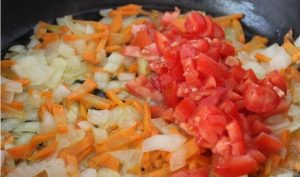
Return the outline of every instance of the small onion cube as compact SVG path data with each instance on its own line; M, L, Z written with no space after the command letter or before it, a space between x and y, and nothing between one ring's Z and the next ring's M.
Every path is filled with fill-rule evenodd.
M168 135L155 135L148 138L143 141L142 146L142 151L144 152L148 152L156 150L159 150L171 152L179 148L185 143L186 139L185 137L178 135L174 134L170 134Z

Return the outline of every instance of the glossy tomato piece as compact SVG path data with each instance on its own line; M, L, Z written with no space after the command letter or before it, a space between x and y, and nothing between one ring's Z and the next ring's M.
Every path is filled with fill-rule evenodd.
M265 124L263 123L259 120L254 120L251 125L250 128L252 136L253 135L257 135L262 132L269 133L271 132L270 128Z
M207 52L209 49L209 44L207 40L205 39L198 39L196 40L191 40L190 39L189 44L191 44L197 52Z
M252 85L248 86L244 93L244 103L247 110L252 111L257 113L261 113L270 111L278 106L279 100L279 98L275 91L268 87L261 86L257 84L250 84Z
M287 90L287 84L284 77L281 73L276 70L268 74L266 78L274 85L272 86L276 86L278 88L286 94Z
M230 56L234 56L235 54L235 48L230 44L226 42L222 43L220 52L222 57L225 59L226 57Z
M234 117L235 118L236 118L240 115L238 115L238 110L236 106L231 100L227 99L223 101L219 106L220 109L225 113Z
M213 23L211 19L211 17L207 16L203 17L205 18L205 22L206 26L205 30L199 35L202 37L213 37L213 27L214 27Z
M196 106L195 102L191 99L187 97L185 97L185 98L181 100L179 104L175 107L174 115L172 116L176 117L174 118L180 122L182 122L186 120L191 114L194 110Z
M276 107L270 111L265 113L260 114L261 117L263 118L267 118L273 115L274 115L287 111L289 108L289 103L283 99L280 99L280 100Z
M170 44L170 42L167 38L166 36L165 36L161 33L156 31L154 35L155 42L158 49L161 54L163 54L166 49Z
M271 135L267 134L263 132L259 134L254 141L255 145L263 152L266 153L276 153L283 147L281 142L275 137Z
M241 155L245 153L246 149L245 141L244 139L244 135L240 125L238 121L237 120L233 120L233 121L226 126L226 127L230 140L232 144L232 154L235 155Z
M217 154L223 157L228 157L232 155L231 147L231 143L228 137L224 136L217 142L217 143L213 149L214 150L212 150L214 154Z
M162 92L165 104L170 107L174 107L178 104L180 100L177 96L178 85L177 85L176 81L174 81L169 84L163 89L162 88Z
M182 171L176 173L171 177L209 177L209 171L207 167L203 167L195 169L194 169Z
M189 44L185 44L181 47L180 52L180 58L182 67L184 71L184 76L186 81L188 82L196 80L198 80L199 73L198 72L195 67L194 59L193 58L195 54L195 50L192 46L192 45Z
M257 163L264 163L266 160L266 156L260 151L256 149L252 149L254 150L250 150L248 153L251 157L257 161Z
M216 165L216 170L215 168L216 173L224 177L235 177L249 174L257 171L258 165L255 159L254 159L249 155L245 154L247 155L237 156L232 156L227 158L223 158L219 159Z
M185 28L188 33L192 33L195 34L204 32L206 27L206 22L204 16L197 12L196 12L192 11L194 12L189 13L186 18L185 23Z
M225 38L225 33L223 29L219 24L215 23L213 23L213 36L212 34L213 38L214 38L222 40Z

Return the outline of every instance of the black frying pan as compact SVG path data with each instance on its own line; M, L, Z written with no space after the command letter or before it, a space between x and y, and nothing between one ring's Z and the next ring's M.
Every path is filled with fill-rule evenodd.
M2 0L2 7L1 15L2 21L1 33L2 53L11 45L18 43L25 43L27 38L29 37L35 24L40 20L50 22L54 22L55 18L70 14L82 19L99 19L98 10L102 8L116 7L124 4L133 3L140 4L149 9L165 10L172 9L176 6L184 10L199 9L207 12L212 15L221 15L241 12L245 14L245 18L242 21L246 31L246 35L248 38L255 34L259 34L268 37L271 42L281 42L284 35L288 30L289 28L293 28L296 34L295 37L300 34L300 0Z

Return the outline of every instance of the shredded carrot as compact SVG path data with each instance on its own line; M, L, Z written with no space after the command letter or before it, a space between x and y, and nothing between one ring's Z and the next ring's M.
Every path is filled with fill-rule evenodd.
M91 146L87 148L77 156L79 162L80 162L86 158L88 156L94 152L95 152L95 149L93 145L91 145Z
M6 150L13 158L18 159L25 159L33 152L34 148L31 144L32 143L26 143L28 144L24 144L16 146L15 146Z
M100 38L104 36L104 34L100 33L96 33L94 34L72 34L64 35L63 38L64 41L71 41L83 39L86 40L92 40Z
M213 22L214 21L218 23L220 22L221 23L225 22L223 21L227 22L225 21L239 20L244 17L244 14L242 13L236 13L238 14L234 14L223 16L213 18Z
M268 39L264 37L258 36L254 36L251 40L251 41L243 45L242 50L248 53L249 53L258 49L263 48L265 47L268 41Z
M299 83L300 83L300 72L295 68L291 66L290 68L291 72L291 75L292 79Z
M129 5L125 5L117 8L117 10L121 11L123 15L136 15L140 13L142 9L142 6L134 4L127 4Z
M14 101L10 103L5 103L8 105L12 108L16 110L22 110L24 108L24 104L22 102L18 102Z
M40 21L37 26L36 30L35 31L35 35L38 37L36 38L40 38L42 35L43 34L46 32L48 24L44 22Z
M88 148L93 145L94 141L93 135L90 133L86 133L86 134L85 138L74 144L61 150L59 154L59 157L65 160L67 160L66 159L68 155L72 155L77 156L83 152Z
M111 155L109 155L107 160L105 161L106 162L100 165L105 168L109 168L115 171L119 171L120 165L120 164L119 160L114 157Z
M143 114L144 112L143 104L142 106L141 104L138 100L132 99L126 99L125 101L126 103L134 106L139 113Z
M79 99L82 104L83 104L85 108L89 108L93 107L97 109L108 109L112 107L113 105L113 103L109 100L105 98L99 97L95 95L91 94L86 94L85 96Z
M245 37L243 29L241 24L239 20L235 19L232 21L232 25L236 33L236 40L237 38L239 42L244 43L245 43Z
M4 59L6 60L1 60L1 69L6 68L8 68L16 64L16 61L14 60L8 59Z
M74 177L79 176L80 171L79 170L78 161L76 156L72 155L67 155L66 158L67 168L68 174L72 177Z
M53 95L52 91L44 91L41 93L41 97L42 96L46 98L51 99Z
M109 155L110 156L108 152L104 152L106 153L101 153L96 155L89 159L88 164L89 167L94 168L98 167L99 166L109 159Z
M104 32L104 36L100 39L98 45L97 43L96 52L98 52L103 49L104 49L107 43L109 31L108 33L108 27L105 26Z
M66 124L66 117L64 109L64 106L63 105L55 104L53 106L53 115L55 119L57 125L62 124Z
M66 123L62 123L58 125L57 128L58 132L62 134L67 133L69 129L67 124Z
M108 45L121 45L125 44L129 42L132 36L131 31L123 31L125 32L117 33L110 33L110 35L108 37Z
M257 60L257 61L262 63L271 61L271 58L268 57L260 53L256 53L255 56L255 57Z
M88 62L92 64L98 64L100 62L96 57L96 53L92 51L86 51L83 55L83 59Z
M187 149L186 157L187 159L191 157L204 151L204 149L201 149L198 145L195 139L194 138L190 140L183 146Z
M291 132L290 134L289 130L285 130L281 133L280 138L282 143L284 147L288 148L291 141Z
M122 46L118 45L109 45L111 46L107 46L106 45L105 50L107 53L111 53L117 51L121 51L122 50Z
M150 118L151 120L151 112L149 106L150 105L146 102L145 101L143 105L144 111L144 116L143 121L144 127L144 131L146 135L150 135L151 133L152 128Z
M31 82L29 79L25 78L19 78L14 80L21 83L23 87L28 86Z
M69 101L73 101L81 98L81 97L95 89L97 86L96 82L90 79L87 79L81 86L70 94L69 94L67 98Z
M16 116L20 117L24 117L26 115L24 111L22 110L18 110L12 107L12 105L5 103L1 102L1 111L4 112L8 113L12 113Z
M9 144L8 143L10 144L14 142L14 136L8 132L1 132L1 138L2 136L1 143L1 149L4 149L5 144Z
M269 175L272 171L272 159L270 158L269 157L265 165L264 172L264 176L269 176Z
M35 146L41 143L54 139L56 136L57 131L55 130L51 130L53 131L50 131L46 133L39 134L35 136L31 139L30 144L33 146Z
M145 177L158 177L169 176L167 175L171 172L170 171L169 165L166 164L164 165L160 168L150 172L143 175Z
M85 106L83 106L85 105L81 103L80 105L79 103L79 120L83 121L81 120L87 120L87 110Z
M40 160L45 158L49 156L54 153L58 145L58 143L59 142L55 141L53 142L46 147L41 150L36 152L30 157L29 156L29 160Z
M291 57L293 62L295 62L300 61L300 48L298 48L291 43L292 42L286 41L283 44L283 46L288 53L289 53Z
M117 11L115 12L117 13L115 13L111 24L109 28L110 32L116 32L120 31L120 30L122 26L123 20L123 16L121 12Z
M108 90L107 92L106 90L106 94L109 99L114 103L120 106L125 106L125 103L121 100L119 99L116 93L112 90Z
M272 161L272 169L277 169L279 166L281 162L281 157L280 156L275 154L276 155L272 155L271 157Z

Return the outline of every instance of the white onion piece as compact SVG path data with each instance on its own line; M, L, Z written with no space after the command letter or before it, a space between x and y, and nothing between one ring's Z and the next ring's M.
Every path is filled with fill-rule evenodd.
M111 13L112 9L110 8L107 9L103 9L99 10L99 14L103 17L107 17L110 11Z
M1 76L1 83L5 84L4 85L5 91L18 93L22 93L23 91L22 84L19 82L11 80Z
M267 72L266 71L264 67L262 67L262 65L257 62L253 61L247 61L249 62L245 62L242 66L245 70L252 69L256 75L259 79L263 79L265 76Z
M20 124L14 128L13 132L15 133L24 132L38 132L36 133L40 132L41 128L41 126L40 122L27 122Z
M107 90L114 89L118 89L122 87L122 83L119 81L110 81L109 83L108 81L106 88Z
M13 45L15 46L11 46L9 49L9 51L19 53L25 52L26 50L25 51L25 46L23 45Z
M300 48L300 34L297 39L294 41L294 45L299 48Z
M87 131L91 130L93 126L90 122L86 121L79 121L77 124L82 130Z
M151 121L154 125L159 131L161 134L163 131L163 130L168 124L164 119L160 118L153 118L155 119L151 119Z
M55 102L59 103L71 93L71 91L63 85L61 83L53 92L53 97Z
M185 143L186 139L185 137L175 134L171 134L169 135L155 135L148 138L143 141L142 146L142 151L145 152L153 151L155 150L159 150L171 152L177 149L182 145Z
M107 138L108 136L108 135L105 129L99 128L97 128L93 127L92 129L94 136L95 142L98 143Z
M171 153L170 160L170 170L173 171L177 170L185 166L186 164L186 154L187 150L183 148L181 148Z
M36 133L22 133L21 135L17 136L17 140L16 140L15 144L18 145L29 143L32 138L35 134Z
M24 121L20 119L6 119L2 121L1 124L1 131L5 131L8 132L12 130Z
M100 22L105 24L110 25L112 21L112 18L108 17L105 17L101 19Z
M135 74L133 73L119 73L118 76L118 80L123 81L127 81L134 80L135 76Z
M103 69L105 71L113 73L117 71L119 69L120 65L121 64L117 64L115 63L110 62L106 64Z
M112 153L110 154L119 160L123 163L131 163L133 165L140 164L142 159L142 155L143 155L142 151L137 149L129 149L125 150L122 150L110 152Z
M1 160L0 168L1 170L3 166L5 161L6 153L6 152L2 150L0 151L1 153L0 152Z
M64 177L68 176L65 166L64 161L61 159L52 159L47 163L46 163L45 167L48 177Z
M277 177L294 177L294 173L291 171L287 172L286 172L274 175Z
M104 71L112 72L112 73L116 72L119 68L122 62L125 58L124 56L116 52L113 52L108 58L108 62L103 68Z
M97 177L121 177L121 175L116 171L112 170L108 168L101 168L98 170Z
M66 69L67 63L67 61L61 58L57 58L53 59L50 67L51 67L53 71L53 75L45 82L45 86L46 86L52 89L56 88L57 86L60 82L65 69Z
M288 114L290 116L294 118L294 120L298 120L300 123L300 106L293 104L292 104L289 109Z
M97 173L96 169L92 168L87 168L85 169L80 173L80 177L97 177Z
M75 124L77 120L78 116L77 118L78 111L79 109L78 104L74 103L75 104L72 104L68 112L67 113L67 122L70 124Z
M73 48L69 45L65 44L67 43L61 42L58 47L57 50L58 54L63 57L68 58L73 55L75 54L75 52L74 48Z
M292 98L292 99L294 103L300 105L300 83L294 83L293 87Z
M105 125L108 120L111 116L110 111L108 110L97 110L89 109L88 111L87 120L92 123L92 124L101 126Z
M95 82L108 82L109 80L109 73L105 72L95 72L94 74L94 78Z
M129 93L125 91L122 91L117 94L118 98L122 100L126 99L129 95Z
M136 18L136 16L130 16L128 17L123 19L122 28L124 28L128 26L134 22Z
M86 49L87 46L86 41L87 40L77 40L67 43L70 44L76 51L76 53L80 55L83 54Z
M84 131L81 129L75 129L70 126L67 128L69 128L68 132L64 134L61 134L57 135L56 139L58 140L59 144L59 148L64 148L69 146L81 140L85 137L85 131Z
M43 118L41 122L41 126L43 131L47 132L55 128L56 127L56 123L54 118L48 111L44 111Z
M86 25L85 33L88 34L94 34L95 32L94 28L89 24Z

